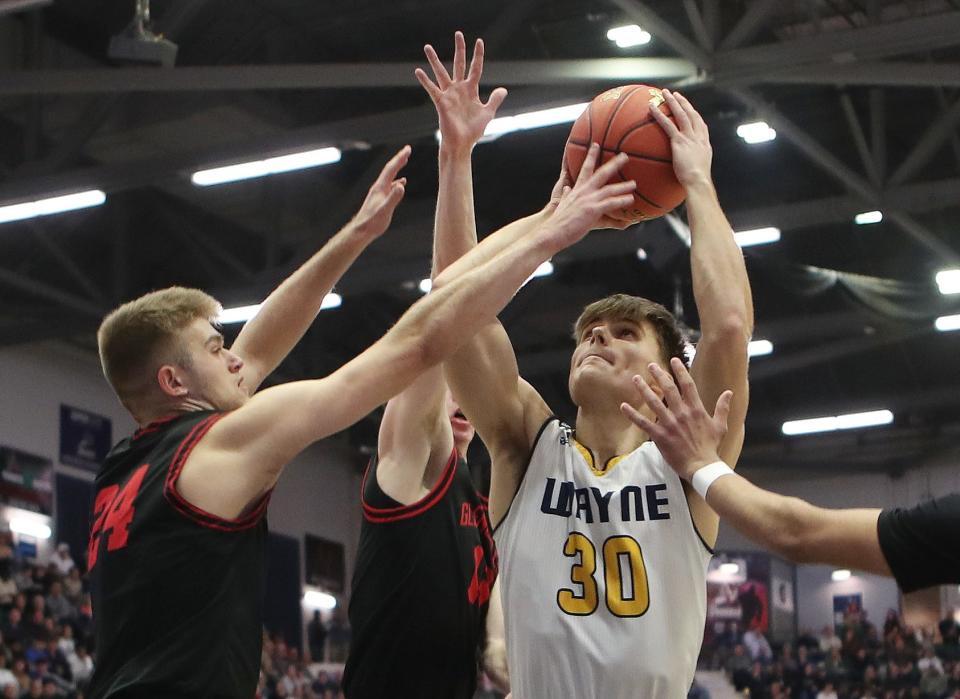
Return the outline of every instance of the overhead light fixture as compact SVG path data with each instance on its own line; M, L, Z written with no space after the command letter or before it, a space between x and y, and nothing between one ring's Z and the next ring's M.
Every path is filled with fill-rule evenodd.
M766 227L762 228L734 232L736 242L741 248L749 246L772 243L780 240L781 236L781 230L775 227Z
M854 218L855 223L859 225L872 224L881 222L883 218L882 212L878 210L858 213Z
M10 14L26 10L37 9L44 6L52 4L53 0L2 0L0 3L0 15Z
M432 289L432 280L429 278L425 278L420 281L418 287L421 292L425 294L429 293Z
M647 44L651 41L651 34L635 24L631 24L610 28L606 34L607 39L614 42L619 48L627 48L635 46Z
M15 518L10 520L9 525L10 530L16 533L27 535L39 539L49 539L52 534L51 528L47 525L34 519L22 518Z
M773 344L768 340L755 340L748 343L748 357L753 357L769 355L773 352Z
M288 154L264 159L198 171L191 176L191 181L197 186L207 186L276 174L335 163L341 159L341 150L335 147L326 147L318 149Z
M839 569L832 571L831 576L832 581L836 582L840 582L845 581L851 578L852 574L850 570L846 569Z
M224 309L218 317L218 322L224 325L248 321L255 317L261 309L263 304L255 304L244 306ZM334 292L326 294L321 303L320 310L330 309L339 307L342 303L342 296Z
M553 273L554 269L552 262L548 260L540 264L530 276L525 280L521 286L522 288L532 280L536 278L548 276Z
M637 249L636 255L638 260L642 261L646 261L648 258L648 252L642 247Z
M893 422L893 413L887 409L835 416L815 418L783 422L782 433L790 436L876 426L889 424Z
M337 605L337 601L335 597L328 593L317 590L308 590L304 591L303 600L303 605L311 609L317 609L326 611L334 609Z
M739 564L731 562L721 563L718 569L723 573L729 575L733 575L738 574L740 570Z
M106 201L105 193L100 190L88 190L80 192L4 206L0 207L0 223L22 220L101 205Z
M495 118L488 123L480 142L488 142L508 133L533 129L574 122L588 107L589 103L579 103L523 113L515 115ZM438 144L441 140L441 133L437 129L435 136Z
M941 271L937 273L935 279L941 294L946 295L960 293L960 269L950 269Z
M960 315L939 316L935 321L935 328L939 331L952 331L960 329Z
M776 131L769 126L765 121L758 121L739 125L736 130L737 135L749 144L756 144L771 141L776 138Z

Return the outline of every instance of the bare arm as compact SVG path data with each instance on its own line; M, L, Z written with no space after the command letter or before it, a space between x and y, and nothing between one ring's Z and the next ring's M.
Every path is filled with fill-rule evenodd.
M797 563L820 563L852 568L888 576L892 573L880 548L877 527L880 509L823 509L797 498L783 496L758 488L736 473L719 477L710 485L706 501L718 514L751 540ZM634 379L642 400L655 413L655 421L648 420L629 404L622 405L623 412L652 437L667 460L680 476L688 480L700 469L719 460L718 449L727 430L727 420L731 404L731 392L725 391L718 399L713 417L705 410L693 379L678 360L674 360L672 366L677 382L657 366L650 366L651 376L663 392L665 404L639 376Z
M604 185L616 164L593 173L589 155L584 167L589 170L560 205L548 224L481 266L417 302L380 341L328 377L319 380L295 382L265 390L215 424L190 455L177 488L191 503L221 517L235 517L272 486L287 462L311 443L345 428L411 384L420 374L453 354L465 338L493 320L523 282L541 262L583 237L598 214L626 205L625 184Z
M267 297L259 313L244 326L231 349L245 361L241 372L251 394L282 361L314 321L323 300L344 273L368 245L387 230L394 211L404 195L405 178L396 177L409 158L410 148L405 146L387 163L374 183L357 215L324 245L322 249L283 282Z
M694 295L701 323L701 335L691 373L700 393L708 404L714 404L724 390L733 390L728 430L719 448L719 453L728 464L735 465L742 448L749 391L747 377L747 347L753 328L753 308L750 288L742 253L733 236L733 231L720 206L711 178L712 149L706 124L686 98L665 90L663 94L677 123L676 127L659 109L652 110L655 117L670 137L675 170L687 193L687 211L691 232L691 264ZM719 523L717 516L694 491L688 489L687 496L698 529L705 540L712 544L716 539Z
M469 73L466 73L466 49L463 33L455 34L454 75L449 76L431 45L424 48L438 83L432 82L420 68L415 74L437 108L441 132L438 196L434 232L433 277L445 268L453 255L476 245L472 181L471 152L507 92L501 88L494 91L486 104L479 99L479 84L483 62L483 41L477 40ZM390 400L386 408L379 432L377 480L384 492L405 505L414 502L431 486L428 480L443 467L452 452L454 441L446 409L446 388L441 367L434 367L423 374L408 388Z
M483 669L500 691L510 693L510 683L505 641L505 632L502 601L500 594L500 582L498 577L491 592L486 622L486 645L483 650L482 661Z

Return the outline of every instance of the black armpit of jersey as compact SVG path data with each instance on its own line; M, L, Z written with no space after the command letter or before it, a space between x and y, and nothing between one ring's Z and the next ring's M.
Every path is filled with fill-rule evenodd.
M925 502L911 508L894 508L882 511L878 519L878 535L881 548L895 578L904 593L936 585L960 583L960 494L953 494Z

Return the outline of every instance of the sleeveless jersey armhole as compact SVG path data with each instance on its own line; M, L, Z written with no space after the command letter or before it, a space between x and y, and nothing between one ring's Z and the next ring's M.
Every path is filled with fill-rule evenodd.
M550 415L543 423L540 427L531 446L523 467L523 472L510 499L510 503L503 515L493 528L494 534L505 521L509 515L517 494L522 486L527 474L531 462L542 435L549 424L554 421L560 422L560 419L554 415Z
M375 471L376 467L376 458L371 458L361 483L361 502L364 518L371 523L378 524L410 519L430 509L445 496L454 479L459 458L455 448L453 449L442 474L432 490L419 500L409 505L403 505L395 501L382 491L376 481ZM368 478L373 475L369 488L375 488L384 501L394 501L394 505L383 507L375 506L367 501Z

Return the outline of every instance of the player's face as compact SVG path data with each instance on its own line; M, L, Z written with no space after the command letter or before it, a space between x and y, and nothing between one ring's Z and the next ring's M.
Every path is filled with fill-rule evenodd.
M242 359L225 347L222 333L207 320L197 319L185 329L181 338L191 359L190 366L181 367L188 390L188 397L202 404L208 405L216 409L226 411L235 409L241 406L250 398L241 370L243 366Z
M446 398L447 413L449 418L454 438L455 446L457 450L461 455L465 455L468 447L474 436L475 432L474 428L461 411L459 405L454 399L451 393L448 390Z
M601 319L585 327L572 356L569 380L569 390L575 404L581 406L595 396L616 401L617 405L635 394L632 377L638 374L647 379L649 375L648 365L653 362L663 365L663 359L656 333L652 325L646 322L639 324L629 320Z

